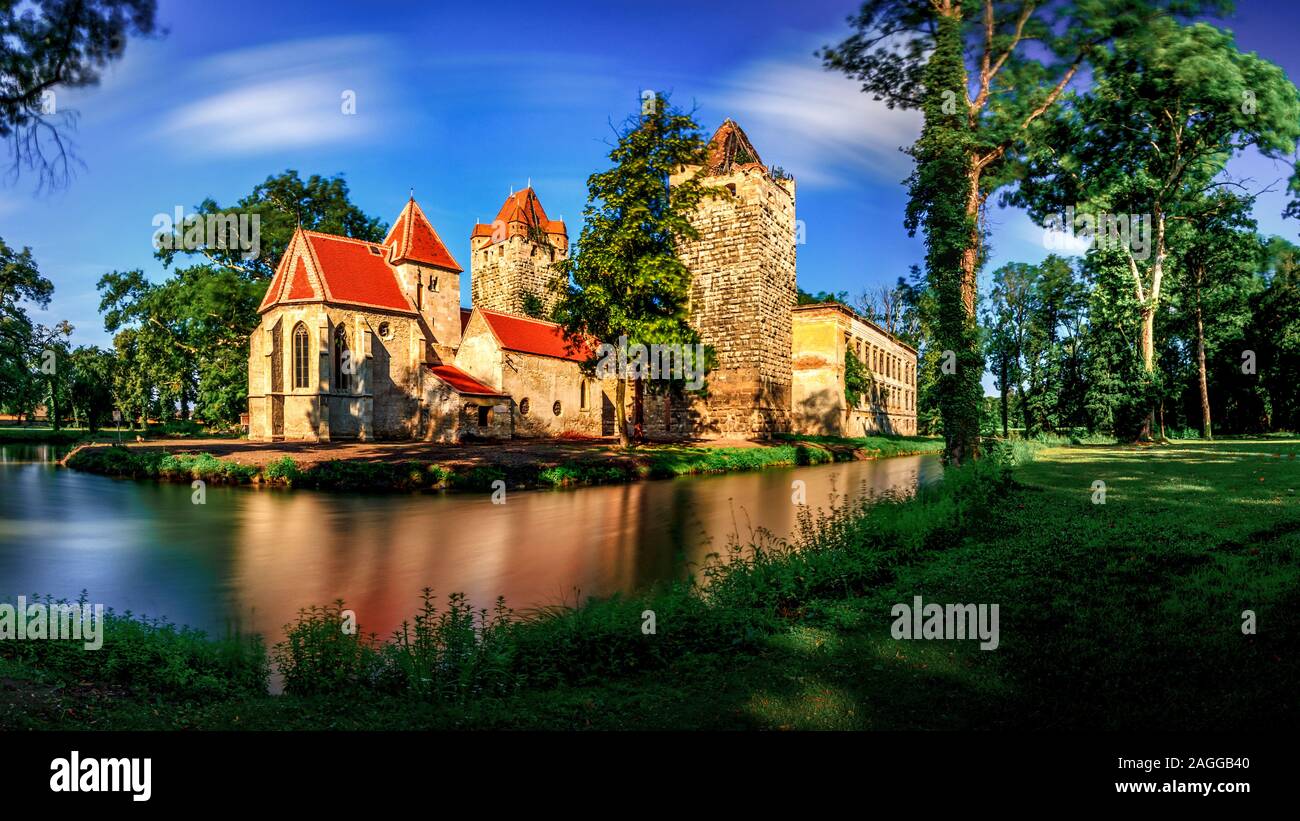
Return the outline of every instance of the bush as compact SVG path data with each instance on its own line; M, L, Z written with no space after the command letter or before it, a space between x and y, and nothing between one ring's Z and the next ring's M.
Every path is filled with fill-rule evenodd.
M162 619L152 619L126 612L120 615L110 608L103 611L103 645L97 650L86 650L80 641L0 641L0 656L15 659L72 682L91 681L122 686L150 699L165 696L198 700L207 700L266 694L269 678L267 656L260 637L234 634L214 641L201 631L176 626ZM49 605L70 604L48 596L40 600ZM86 604L85 593L76 604Z

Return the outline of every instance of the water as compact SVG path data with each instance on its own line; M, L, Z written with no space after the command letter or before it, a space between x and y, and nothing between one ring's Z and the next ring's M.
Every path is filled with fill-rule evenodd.
M640 589L662 579L682 578L737 536L745 543L757 527L784 537L797 525L791 482L803 479L809 505L826 507L833 492L850 496L891 489L905 493L941 474L937 456L910 457L556 491L511 491L502 506L479 494L355 495L263 488L208 486L205 505L192 504L189 485L115 480L49 465L62 451L52 446L0 446L0 600L34 593L76 598L84 588L90 601L187 624L220 636L230 629L261 632L274 642L301 607L344 598L365 631L385 634L416 611L420 588L431 586L440 597L459 590L477 606L490 606L500 594L517 610Z

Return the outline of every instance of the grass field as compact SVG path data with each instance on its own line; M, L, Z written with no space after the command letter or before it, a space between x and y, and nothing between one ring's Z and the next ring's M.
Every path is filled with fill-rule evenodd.
M1016 484L967 508L936 498L886 510L886 523L851 529L852 536L806 555L772 555L740 575L713 604L747 631L729 647L725 631L710 637L673 636L672 609L660 613L658 639L682 644L657 665L630 664L622 675L593 665L591 676L516 688L506 695L428 700L383 695L235 696L219 699L148 697L62 676L10 657L0 659L0 727L406 728L439 727L602 728L958 729L1297 728L1300 718L1294 691L1300 673L1300 438L1276 438L1131 447L1093 446L1048 449L1014 470ZM929 602L999 604L1000 646L982 652L975 641L900 641L890 637L891 607L919 595ZM602 658L601 613L637 613L642 603L564 616L537 631L552 656L564 659L585 636L593 660ZM1242 634L1245 610L1255 613L1256 634ZM891 545L887 551L863 542L869 536ZM922 533L917 539L900 538L900 527Z

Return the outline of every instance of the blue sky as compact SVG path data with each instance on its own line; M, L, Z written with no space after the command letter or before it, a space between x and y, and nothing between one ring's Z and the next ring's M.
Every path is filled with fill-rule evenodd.
M856 83L822 70L812 51L843 36L854 3L843 0L751 0L741 5L688 2L407 3L251 2L202 3L162 0L159 15L167 36L130 43L124 60L108 69L99 88L59 93L58 106L78 110L77 153L85 165L67 190L37 196L30 176L0 188L0 236L12 246L29 246L57 291L48 311L34 313L37 321L71 320L76 344L111 344L98 315L95 282L107 270L142 268L158 279L164 272L152 257L153 216L212 197L228 205L266 177L292 167L302 174L344 174L360 207L391 222L411 189L460 263L468 265L469 232L475 220L490 221L509 192L532 182L551 217L565 217L576 240L588 174L606 166L611 127L637 108L642 89L666 90L710 132L728 115L743 125L765 160L795 174L807 241L798 250L798 282L803 289L858 292L896 279L922 258L922 245L901 228L909 160L899 151L919 131L919 115L889 110L857 91ZM1256 50L1300 79L1294 40L1300 29L1300 4L1244 1L1230 23L1244 49ZM1037 261L1047 254L1040 230L1018 212L993 209L991 270L1007 260ZM1277 194L1261 198L1257 212L1262 230L1294 237L1298 226L1280 220L1287 167L1246 156L1231 169L1263 185L1281 179ZM356 92L356 114L342 114L342 94ZM464 276L462 301L469 302L469 277Z

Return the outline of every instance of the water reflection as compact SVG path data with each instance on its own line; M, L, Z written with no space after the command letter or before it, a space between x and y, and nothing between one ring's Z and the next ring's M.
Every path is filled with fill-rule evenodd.
M560 491L510 492L504 505L494 505L486 495L350 495L264 489L208 487L206 505L192 505L190 487L113 480L37 464L20 464L0 447L0 596L46 592L71 597L86 588L93 601L169 618L217 633L236 627L276 637L301 606L344 598L367 630L385 634L414 612L420 588L429 585L440 595L461 590L478 606L490 606L499 594L518 609L637 589L665 579L684 577L735 536L746 542L757 527L785 536L796 527L797 508L791 502L792 480L804 480L809 504L824 507L833 492L855 496L868 491L909 490L941 473L935 457L914 457Z

